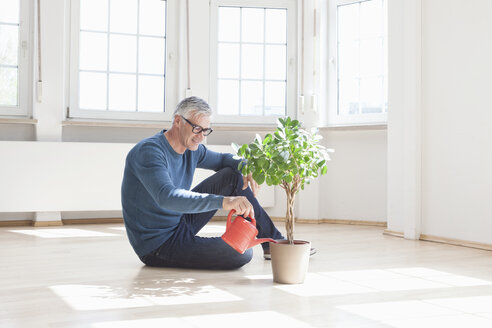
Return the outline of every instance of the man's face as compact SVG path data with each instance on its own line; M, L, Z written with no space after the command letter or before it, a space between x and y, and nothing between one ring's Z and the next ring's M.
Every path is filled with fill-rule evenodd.
M193 115L187 118L190 123L186 122L186 121L183 117L179 116L180 138L182 145L186 148L193 151L197 150L200 143L202 143L205 137L202 133L196 134L192 131L193 127L191 124L198 126L205 129L210 127L210 120L209 116L203 115Z

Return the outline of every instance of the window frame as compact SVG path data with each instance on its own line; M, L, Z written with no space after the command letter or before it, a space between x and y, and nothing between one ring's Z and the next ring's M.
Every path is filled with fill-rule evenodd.
M18 59L17 65L18 69L17 106L12 106L0 105L0 117L12 117L16 118L21 117L29 117L32 112L32 85L33 77L32 70L33 46L32 37L33 7L30 0L19 0L19 34Z
M328 95L328 126L346 126L369 125L383 125L387 124L387 111L382 113L362 113L350 115L346 114L341 116L338 112L338 100L339 96L338 89L338 33L337 6L366 2L372 0L330 0L328 8ZM386 79L386 87L388 79L388 55L387 46L388 42L387 23L387 4L388 0L382 0L383 4L383 16L384 20L383 25L384 32L383 45L383 51L385 56L384 75ZM386 102L388 99L388 89L382 91L386 94Z
M297 5L295 0L244 0L240 1L234 0L210 0L210 87L209 102L214 112L214 122L225 124L239 124L270 125L275 124L278 117L283 117L287 115L295 118L297 114L297 42ZM218 8L221 6L247 8L287 9L287 47L286 70L286 111L285 115L279 116L250 116L228 115L219 115L217 112L218 70Z
M165 58L164 85L164 112L149 112L98 110L79 109L79 48L80 26L80 0L71 0L70 17L71 21L70 36L70 40L69 95L69 109L66 114L67 119L81 119L114 120L149 121L171 121L178 87L178 72L179 66L177 52L178 54L179 22L179 5L177 0L166 0L166 13ZM176 33L167 33L171 30Z

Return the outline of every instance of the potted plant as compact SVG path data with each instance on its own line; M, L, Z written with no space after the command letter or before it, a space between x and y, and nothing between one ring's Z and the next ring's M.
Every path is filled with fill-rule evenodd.
M285 225L288 240L270 244L271 251L273 275L276 282L287 283L303 283L309 260L310 242L294 240L294 204L296 194L313 179L327 172L327 162L330 158L328 153L334 151L319 144L322 138L314 128L309 132L301 128L301 122L287 117L278 119L278 126L273 134L268 134L262 139L258 134L252 143L239 146L235 144L232 145L238 155L246 160L240 166L241 172L245 175L251 173L257 184L278 185L285 190L287 198L287 207ZM297 254L300 258L299 262L294 264L294 258Z

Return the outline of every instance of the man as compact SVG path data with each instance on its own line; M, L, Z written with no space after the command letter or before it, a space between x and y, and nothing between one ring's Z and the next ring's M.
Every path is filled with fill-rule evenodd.
M200 237L196 234L208 223L218 209L235 210L237 214L256 219L259 238L284 239L255 197L259 185L250 176L243 176L237 169L240 160L234 159L232 155L213 152L200 143L212 132L210 125L211 109L205 101L196 97L189 97L179 103L173 115L172 127L140 142L128 153L122 186L122 197L123 215L127 233L132 246L143 263L150 266L207 269L231 269L238 268L249 262L252 257L252 249L247 250L243 255L237 252L219 237L211 238ZM195 168L213 169L216 173L202 182L190 191ZM263 247L265 258L269 258L269 244L264 242Z

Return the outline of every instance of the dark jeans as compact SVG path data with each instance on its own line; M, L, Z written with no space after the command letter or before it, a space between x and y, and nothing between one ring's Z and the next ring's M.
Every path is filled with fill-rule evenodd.
M213 210L208 212L183 215L172 237L157 249L146 256L141 257L142 262L149 266L190 268L201 269L234 269L243 266L252 259L253 251L249 248L243 255L236 251L219 237L201 237L196 235L210 220L217 211ZM258 238L267 238L280 239L284 238L276 228L268 215L257 201L249 187L242 191L243 181L242 175L238 171L231 168L224 168L195 187L192 191L228 196L246 196L254 208L255 216L258 232ZM269 243L262 243L263 250L269 248Z

